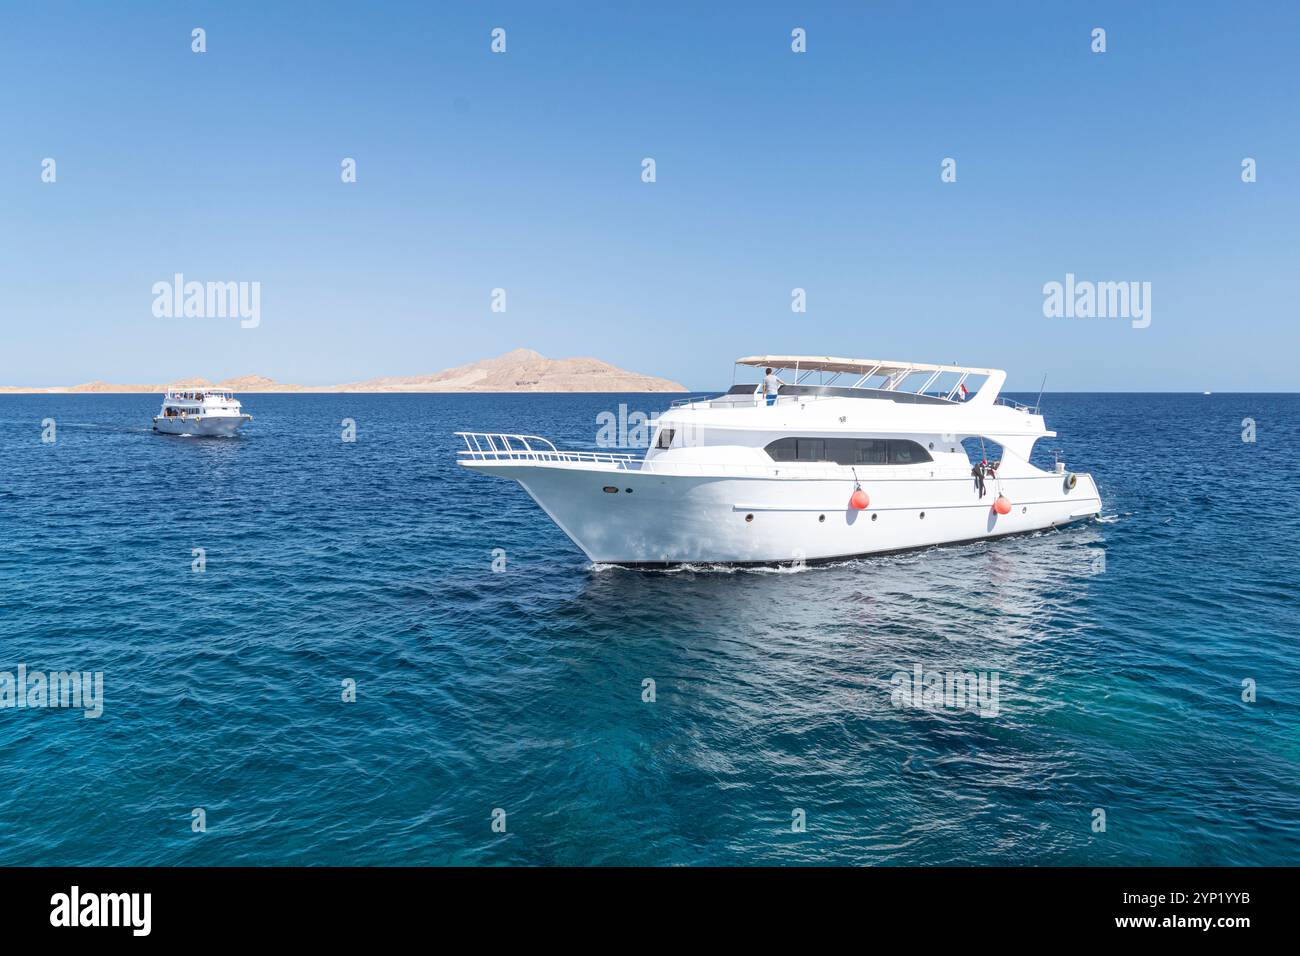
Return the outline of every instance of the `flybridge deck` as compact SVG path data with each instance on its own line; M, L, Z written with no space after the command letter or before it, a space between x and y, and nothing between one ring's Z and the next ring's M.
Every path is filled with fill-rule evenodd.
M802 386L812 373L823 373L816 385L822 387L857 388L924 395L944 377L948 377L944 384L950 386L934 397L947 401L955 401L969 378L974 376L996 386L990 401L1005 379L1005 372L997 369L898 361L819 356L764 355L744 357L736 360L736 365L763 369L771 367L779 374L791 370L794 374L793 386ZM909 379L920 379L920 386L914 389L902 389ZM835 386L843 375L853 375L854 381ZM832 373L828 380L824 373Z
M777 394L793 397L860 397L883 398L897 402L988 405L1000 404L1031 414L1038 414L1037 404L1029 406L998 396L1006 379L1005 370L945 364L917 363L893 360L861 359L826 356L761 355L739 358L734 365L761 369L772 368L778 373L793 373L794 378L779 389ZM729 395L745 393L750 386L733 385ZM820 373L817 384L805 384L813 373ZM966 383L975 378L975 388L968 388ZM845 375L853 377L837 385Z
M189 388L169 387L165 392L164 401L171 402L194 402L199 403L207 401L229 402L234 400L234 393L228 389L216 388Z

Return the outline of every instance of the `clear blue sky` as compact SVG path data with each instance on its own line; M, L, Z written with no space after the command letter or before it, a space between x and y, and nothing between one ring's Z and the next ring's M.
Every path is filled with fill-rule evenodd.
M57 3L9 5L0 34L0 384L44 385L259 373L304 385L430 372L525 345L554 357L589 355L705 390L730 383L732 358L759 352L818 353L1007 367L1010 387L1034 391L1046 371L1049 390L1297 390L1300 349L1300 3L932 3L912 0L842 3L464 3ZM1045 319L1041 286L1070 272L1082 279L1152 282L1152 326L1139 331L1123 320ZM155 319L150 287L177 272L196 279L262 283L261 327L247 331L230 319ZM807 28L808 53L790 52L791 28ZM358 183L340 183L341 158L357 159ZM507 288L508 312L489 311L491 288ZM490 53L490 30L507 29L507 54ZM790 312L790 289L807 289L808 312ZM42 158L57 159L57 184L40 183ZM942 158L958 160L958 182L940 183ZM190 30L206 28L208 53L191 53ZM1107 53L1090 52L1090 30L1107 29ZM1242 184L1240 162L1255 157L1259 182ZM656 159L658 182L641 183L641 159Z

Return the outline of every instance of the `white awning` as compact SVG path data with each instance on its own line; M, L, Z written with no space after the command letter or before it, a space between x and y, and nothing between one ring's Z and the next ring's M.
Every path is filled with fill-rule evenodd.
M820 371L856 374L860 376L879 376L891 377L904 373L956 373L964 375L989 376L1001 370L952 365L917 363L898 361L849 358L826 356L765 355L744 357L736 360L736 364L764 368L768 367L806 371Z

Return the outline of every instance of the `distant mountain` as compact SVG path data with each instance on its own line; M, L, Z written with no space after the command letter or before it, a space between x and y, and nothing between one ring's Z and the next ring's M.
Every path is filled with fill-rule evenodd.
M25 388L0 386L0 393L161 393L169 387L198 388L222 388L237 392L539 392L685 392L685 387L673 381L623 370L595 358L548 359L536 351L520 348L503 355L424 376L384 377L334 386L303 386L276 382L264 376L250 375L215 382L202 378L187 378L159 384L123 385L96 381L69 387Z
M687 391L681 384L664 379L626 371L594 358L549 359L532 350L520 348L497 357L449 369L427 376L381 378L339 386L338 391L429 392L626 392Z

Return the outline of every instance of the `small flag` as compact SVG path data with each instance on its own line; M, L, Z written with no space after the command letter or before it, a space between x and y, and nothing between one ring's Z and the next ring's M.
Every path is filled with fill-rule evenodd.
M960 387L963 398L964 400L969 394L968 390L964 384L961 384Z

